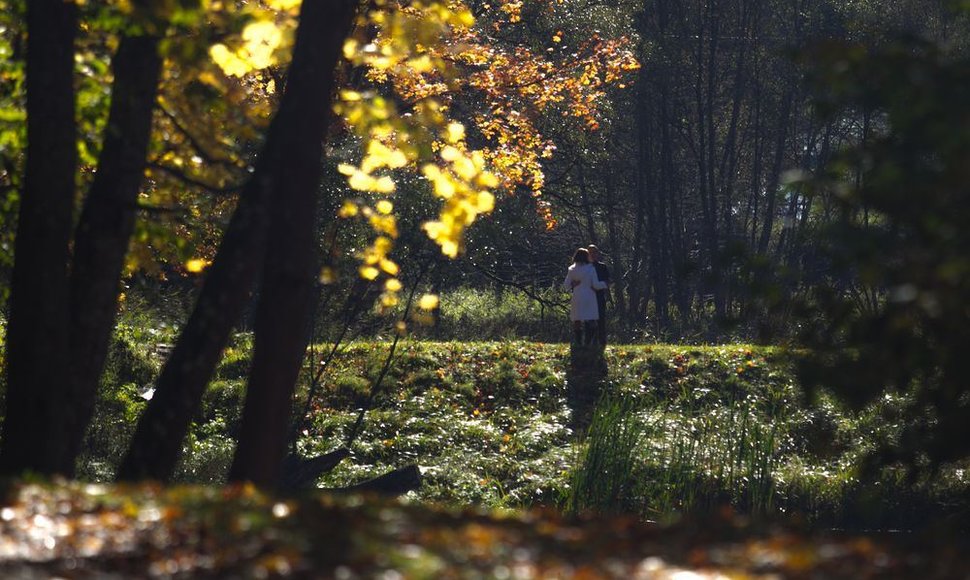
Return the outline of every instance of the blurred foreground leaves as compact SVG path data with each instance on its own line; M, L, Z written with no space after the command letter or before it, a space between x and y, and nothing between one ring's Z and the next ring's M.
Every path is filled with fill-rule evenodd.
M620 578L895 577L955 577L962 573L961 542L903 535L875 537L800 532L795 529L752 524L729 513L701 521L662 527L627 518L566 520L552 512L494 513L466 510L460 512L369 497L315 493L297 497L272 497L247 486L211 487L109 486L72 483L45 484L14 484L7 487L0 515L0 575L24 577L100 577L104 575L184 577L371 577Z

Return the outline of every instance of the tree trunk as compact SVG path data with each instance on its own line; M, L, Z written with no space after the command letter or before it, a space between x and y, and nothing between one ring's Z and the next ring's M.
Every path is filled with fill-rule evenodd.
M588 238L587 244L582 244L583 248L588 244L598 244L595 227L595 221L591 203L589 197L586 178L583 163L577 164L577 175L582 205Z
M777 201L778 191L787 140L787 130L794 99L794 89L790 84L784 98L776 129L777 133L777 140L775 146L775 155L766 188L766 205L765 214L758 246L758 254L763 256L768 254L770 237L775 221L775 208Z
M73 406L74 412L66 428L71 449L66 461L73 462L79 450L86 426L90 418L114 323L120 280L130 237L134 228L137 199L142 182L162 61L158 51L158 38L149 36L123 37L114 59L111 105L96 174L77 227L71 278L71 362L70 393L64 403Z
M613 263L612 282L610 292L613 301L614 319L619 320L631 318L626 310L626 290L627 270L615 216L621 212L618 207L618 202L615 198L611 168L604 173L605 183L607 210L604 212Z
M669 326L669 288L670 260L670 226L667 216L667 201L671 195L671 185L673 173L672 149L673 145L670 130L670 121L668 98L669 89L667 71L659 78L660 88L660 129L661 141L659 189L654 193L655 200L653 207L655 225L651 227L651 244L652 282L657 322L655 326L659 335L663 334Z
M69 319L68 267L77 162L74 79L74 43L77 27L77 5L61 0L33 0L27 3L28 43L26 61L27 146L24 188L19 210L7 332L7 399L0 460L0 474L15 475L27 470L40 474L72 474L73 462L67 462L69 443L64 427L73 410L63 398L68 377Z
M334 70L342 44L352 25L356 0L328 3L310 2L304 3L294 59L288 80L287 93L295 95L288 108L281 108L278 118L288 142L279 150L286 155L276 163L275 192L260 298L256 314L253 364L250 374L238 448L229 475L230 480L248 480L263 486L276 485L285 454L294 388L307 345L306 321L310 318L318 273L316 245L316 207L325 133L331 108L320 103L329 103L334 83Z
M121 480L168 479L176 466L189 425L200 404L202 395L228 340L231 329L238 320L247 302L265 253L270 205L277 194L285 202L281 189L290 178L306 181L297 174L304 169L305 159L311 156L319 163L319 154L299 154L304 146L319 151L322 132L312 135L314 142L305 142L311 135L306 126L319 126L312 119L326 112L333 86L332 72L341 42L348 33L355 1L325 2L321 0L307 0L303 5L288 86L282 97L279 110L272 123L252 177L245 187L191 316L157 382L155 394L142 416L118 475ZM293 330L303 335L302 325ZM317 74L326 81L312 80Z

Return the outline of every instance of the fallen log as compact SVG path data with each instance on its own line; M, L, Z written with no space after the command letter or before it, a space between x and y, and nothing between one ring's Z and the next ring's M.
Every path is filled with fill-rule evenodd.
M352 486L331 490L342 492L370 492L392 496L398 496L419 488L421 484L421 474L417 465L412 464L394 470L374 478Z
M294 490L312 488L319 477L331 471L344 459L350 455L349 448L341 447L322 455L310 458L304 458L294 454L289 455L284 459L280 487L285 490Z

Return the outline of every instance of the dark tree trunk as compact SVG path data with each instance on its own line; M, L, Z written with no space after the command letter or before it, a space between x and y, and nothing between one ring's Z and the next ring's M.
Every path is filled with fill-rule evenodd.
M329 117L329 107L320 104L329 102L334 83L334 70L343 40L349 32L356 6L355 0L330 3L308 2L304 4L294 57L286 92L293 95L289 108L281 108L278 118L281 125L288 127L285 146L280 149L286 158L274 164L279 172L273 177L275 194L259 302L256 314L253 364L250 374L238 448L229 475L230 480L248 480L263 486L276 485L284 457L294 388L307 345L306 321L310 319L318 274L315 217L325 132Z
M63 398L68 377L69 337L68 323L69 311L68 268L77 163L74 79L74 43L77 27L76 4L59 0L33 0L27 3L28 41L26 63L27 150L24 188L19 210L6 339L7 383L6 415L0 452L0 473L13 475L29 470L43 475L73 473L65 425L73 410Z
M158 37L134 36L122 38L113 63L113 82L111 105L97 171L76 231L74 257L71 276L71 360L70 395L64 402L75 409L66 428L71 447L67 461L73 462L79 450L86 426L90 418L114 323L120 280L130 237L134 228L137 199L142 182L162 61L158 51Z
M671 227L667 218L667 201L671 194L671 184L673 172L672 151L668 97L669 90L666 71L660 79L660 128L661 142L659 187L654 196L653 210L655 214L651 237L652 266L657 272L651 274L657 320L657 331L662 334L669 325L669 297L670 249L671 245L669 233Z
M252 177L245 187L191 316L157 382L155 394L142 416L118 475L121 480L168 479L176 466L189 425L200 404L202 395L226 344L231 330L243 311L264 258L271 204L278 195L285 204L284 184L291 179L306 180L297 174L304 169L306 154L298 154L304 147L319 152L311 154L318 164L322 132L312 135L304 128L320 126L312 118L326 114L333 86L332 72L341 42L349 32L351 12L356 5L354 0L331 2L309 0L303 4L297 42L289 75L289 85L282 98L279 110L272 123ZM303 324L291 330L304 339ZM326 81L313 80L314 75ZM313 142L303 142L312 136Z
M591 202L589 196L588 186L583 163L577 164L577 175L581 199L588 239L588 242L582 246L589 244L598 244L595 227L595 220Z
M613 264L612 280L610 292L613 302L614 317L618 320L631 318L628 314L626 307L626 286L627 274L626 261L620 241L616 217L621 211L618 206L618 201L614 192L612 167L605 171L606 200L607 206L605 217Z
M176 466L191 419L196 414L204 390L220 358L234 324L239 320L248 301L262 259L269 202L272 186L265 162L261 156L253 176L244 188L193 310L156 382L154 395L141 416L130 446L117 474L118 480L168 479ZM279 147L273 135L277 130L273 124L263 152Z
M787 140L787 130L794 99L793 88L789 87L783 100L782 107L776 127L777 137L771 171L766 188L766 205L765 214L758 246L758 254L767 256L772 229L775 224L775 215L778 191Z
M646 201L647 189L653 185L653 153L651 135L651 92L645 76L641 75L637 77L635 106L637 163L635 165L635 178L633 194L633 202L634 206L632 244L627 285L628 309L624 326L627 333L632 334L641 322L639 308L645 285L645 271L650 267L646 258ZM637 32L642 39L651 33L651 13L646 5L636 17ZM638 51L642 54L646 49L645 43L641 43Z

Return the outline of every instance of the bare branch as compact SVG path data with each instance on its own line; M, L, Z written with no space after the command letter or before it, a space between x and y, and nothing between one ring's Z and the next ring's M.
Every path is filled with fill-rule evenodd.
M190 176L183 171L172 166L160 163L156 161L152 161L147 164L149 168L158 170L181 182L204 190L214 195L224 196L238 193L242 188L244 184L234 184L226 186L218 186L207 183L197 178Z

